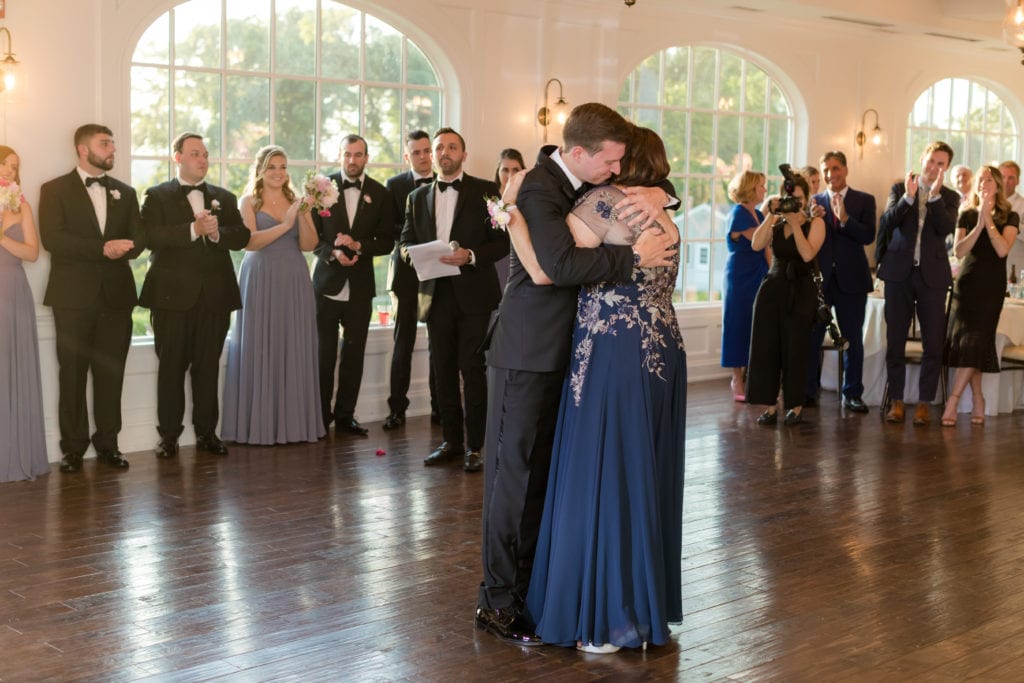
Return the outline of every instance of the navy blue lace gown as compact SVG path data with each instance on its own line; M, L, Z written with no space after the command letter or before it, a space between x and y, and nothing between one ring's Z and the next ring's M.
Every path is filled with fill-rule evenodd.
M634 269L631 282L583 286L579 295L570 372L564 385L544 510L526 606L544 642L572 647L579 641L635 647L643 643L662 644L669 638L668 623L681 621L681 542L686 400L686 358L671 298L679 263L668 268ZM608 243L630 243L634 237L609 209L623 194L613 187L598 187L582 199L573 212Z

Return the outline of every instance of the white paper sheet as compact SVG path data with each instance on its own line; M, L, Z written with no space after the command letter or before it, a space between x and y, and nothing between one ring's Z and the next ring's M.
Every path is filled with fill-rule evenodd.
M439 262L439 257L453 254L449 244L435 239L435 241L423 244L409 246L407 249L417 274L418 279L422 281L461 274L460 267Z

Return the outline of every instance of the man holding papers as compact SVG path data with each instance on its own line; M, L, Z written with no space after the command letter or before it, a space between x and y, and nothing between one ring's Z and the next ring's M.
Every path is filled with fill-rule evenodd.
M434 158L440 174L434 183L418 187L409 195L405 224L400 243L402 258L416 268L419 279L419 321L427 322L444 442L423 461L427 467L461 459L464 472L476 472L482 469L481 449L484 442L487 407L485 360L482 348L492 312L497 308L501 295L494 263L509 253L509 240L506 233L491 226L484 196L499 194L495 183L463 173L462 166L466 156L465 143L461 135L451 128L442 128L434 136ZM436 242L439 248L432 265L410 257L410 248ZM464 395L464 410L459 387L460 371Z

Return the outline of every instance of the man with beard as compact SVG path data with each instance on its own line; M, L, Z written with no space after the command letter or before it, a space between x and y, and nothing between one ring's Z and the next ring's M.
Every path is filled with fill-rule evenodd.
M141 294L141 305L150 308L156 352L159 360L157 398L159 441L155 450L156 457L169 458L177 455L185 407L184 383L186 371L191 375L192 415L197 450L217 455L227 455L227 448L215 433L219 418L218 382L222 350L233 310L241 309L241 299L230 251L245 248L251 234L242 222L234 194L204 181L209 168L209 153L200 135L185 131L172 142L173 157L178 167L177 178L148 189L141 212L151 254L150 265Z
M44 304L53 307L59 374L59 423L62 472L80 472L83 456L90 443L86 395L87 375L92 372L95 431L90 438L99 460L121 470L130 466L117 447L121 424L121 398L125 364L132 334L132 310L138 301L130 261L142 251L138 202L134 188L107 175L113 167L116 147L109 127L89 123L78 128L73 139L79 162L74 171L43 184L40 197L40 232L43 244L51 254L51 266Z
M353 134L342 139L340 160L343 170L330 176L339 188L341 197L328 216L312 215L320 240L314 252L318 259L313 273L313 283L316 296L322 417L326 428L334 421L336 430L362 436L368 432L354 417L362 377L364 357L375 287L372 257L388 254L394 247L393 203L390 191L364 173L369 157L365 138ZM343 330L343 343L338 363L339 325ZM332 406L337 366L337 389Z
M428 325L444 442L423 461L426 466L435 466L461 458L464 472L481 471L487 411L487 383L483 347L491 314L497 308L501 295L495 263L509 253L508 233L490 226L485 196L499 194L495 183L465 173L462 166L466 157L465 140L452 128L442 128L434 135L434 152L440 175L434 184L417 189L410 194L401 244L403 258L409 260L408 247L438 241L452 244L452 254L440 257L440 262L460 268L458 274L424 281L419 283L419 319ZM465 400L460 400L460 373Z

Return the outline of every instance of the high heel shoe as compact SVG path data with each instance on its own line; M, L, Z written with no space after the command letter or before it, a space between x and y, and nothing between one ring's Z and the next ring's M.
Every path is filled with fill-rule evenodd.
M954 427L956 424L956 413L960 398L960 394L951 394L949 396L940 421L941 427ZM949 415L951 408L952 410L952 416Z
M985 425L985 398L979 394L979 395L973 397L972 415L970 421L972 425Z
M746 401L744 391L742 384L741 384L738 389L735 380L730 380L730 386L733 396L733 400L736 402L743 403Z

